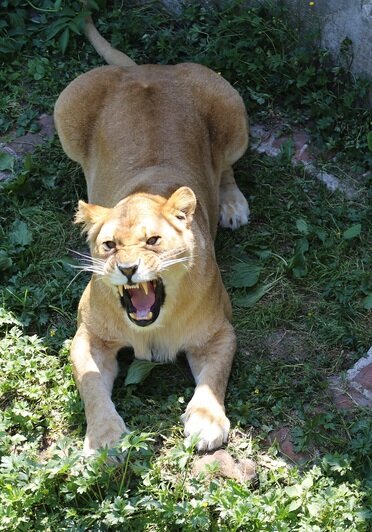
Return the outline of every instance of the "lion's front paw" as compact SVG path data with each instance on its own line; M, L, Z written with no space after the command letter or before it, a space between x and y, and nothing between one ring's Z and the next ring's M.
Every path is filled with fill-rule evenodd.
M220 408L214 412L204 407L191 407L186 410L182 417L182 421L184 422L184 432L188 441L195 435L199 438L196 446L198 451L209 451L220 447L227 439L230 426L230 423L222 408Z
M227 186L225 187L221 187L220 194L220 209L219 224L225 228L236 229L243 225L247 224L249 220L249 215L250 213L248 203L241 191L237 187Z
M97 420L88 424L83 450L85 455L91 455L100 448L113 448L118 442L123 433L129 433L129 432L122 418L117 414L114 415L110 415L107 419Z

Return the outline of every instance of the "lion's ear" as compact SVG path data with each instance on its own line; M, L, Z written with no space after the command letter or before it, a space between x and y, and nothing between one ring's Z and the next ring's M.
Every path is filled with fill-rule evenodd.
M103 207L98 205L85 203L85 202L80 200L78 204L78 209L75 216L74 223L83 225L83 232L89 232L94 225L98 223L103 223L110 209Z
M166 203L164 207L167 211L178 219L186 221L187 225L191 223L193 215L195 211L197 203L196 197L193 191L188 187L184 186L177 189L170 197Z

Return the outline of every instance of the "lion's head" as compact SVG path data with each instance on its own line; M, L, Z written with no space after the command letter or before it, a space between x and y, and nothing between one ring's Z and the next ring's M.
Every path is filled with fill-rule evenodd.
M127 313L130 320L138 326L146 326L156 322L167 294L167 287L172 284L172 279L189 269L193 262L194 237L190 226L196 206L196 197L189 187L181 187L167 199L161 196L144 193L138 193L127 197L112 208L98 206L80 201L75 221L84 225L84 230L87 234L91 250L92 262L88 269L103 279L106 283L117 288L120 295L120 300Z

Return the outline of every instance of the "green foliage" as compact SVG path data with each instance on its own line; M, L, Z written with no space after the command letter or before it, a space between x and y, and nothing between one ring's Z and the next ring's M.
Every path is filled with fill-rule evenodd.
M64 328L74 313L80 290L79 283L70 284L74 277L70 264L74 260L67 257L68 247L73 248L78 237L78 231L71 233L70 220L60 208L52 206L46 194L46 190L72 209L76 205L74 200L66 200L65 194L68 189L61 190L58 183L70 174L65 164L60 174L60 162L56 161L45 167L43 158L32 157L28 156L14 179L0 183L0 204L4 218L0 228L0 262L1 304L16 311L25 325L35 327L48 325L51 330L55 330L57 336L65 336L66 332ZM55 172L58 175L51 184L49 176ZM44 155L50 157L52 151L46 147ZM70 245L65 241L68 232L71 236ZM75 185L71 182L71 190L75 190ZM43 280L40 284L40 275Z
M367 134L367 144L370 151L372 151L372 131L369 131Z
M15 158L10 154L5 152L1 152L0 155L0 171L9 170L13 170Z
M253 211L260 221L258 233L255 226L239 231L247 232L246 243L233 246L233 253L239 262L231 267L231 273L226 279L227 284L232 288L236 305L246 308L257 307L257 314L266 313L266 320L270 317L265 304L261 313L258 303L278 296L284 299L290 279L294 280L299 291L308 294L305 299L311 307L312 293L321 293L328 305L335 303L334 311L343 321L346 316L356 316L361 308L368 308L371 290L371 280L368 273L369 265L368 246L358 244L370 242L370 207L360 199L353 201L344 201L334 198L320 187L315 191L308 179L301 179L298 184L284 185L288 168L268 159L241 171L243 176L245 172L256 172L257 190L253 189ZM262 179L270 170L273 174L269 185L276 192L261 204ZM313 319L313 309L304 308L302 312ZM345 323L344 335L350 339ZM323 322L320 331L327 327Z
M258 281L261 270L261 267L257 263L251 262L245 262L241 263L238 263L233 266L232 273L230 279L230 285L236 288L247 287L251 287L255 285Z
M344 231L342 236L344 240L350 240L359 236L361 232L361 224L359 223L360 224L355 224L350 227Z
M20 0L13 0L12 2L8 0L1 0L0 5L0 53L6 55L20 51L27 42L26 28L27 14L27 2Z
M150 361L144 360L139 360L135 359L129 367L127 375L124 383L125 386L134 385L142 383L151 372L153 368L159 364L154 363Z
M117 448L84 460L81 454L85 418L68 359L69 338L74 334L77 302L89 277L75 275L69 264L76 261L71 250L84 251L86 244L71 223L78 199L86 197L81 171L65 157L57 141L47 143L22 161L1 154L0 168L13 176L0 185L0 530L185 530L306 530L367 531L371 517L371 423L369 413L359 409L351 414L336 410L329 400L328 377L348 369L369 348L371 295L369 268L370 210L364 189L351 200L330 192L289 164L294 143L285 143L277 160L248 154L236 169L237 180L251 202L252 223L236 232L220 231L216 243L218 260L234 305L234 323L239 342L225 405L233 428L227 449L235 458L251 457L257 462L258 482L251 484L193 473L194 443L185 446L179 419L193 393L193 380L183 360L172 366L137 360L125 373L125 364L114 388L114 401L133 433L123 437ZM169 15L156 4L125 9L113 7L94 15L102 32L138 62L194 60L211 66L227 77L243 93L251 113L275 112L283 105L291 117L300 120L305 112L306 123L328 149L339 149L361 166L369 162L366 150L370 135L365 112L358 107L367 85L362 82L351 84L347 72L330 66L327 54L306 48L282 7L243 10L238 3L216 12L194 4L178 15ZM81 32L80 3L55 1L32 2L0 0L0 51L4 60L0 75L0 135L18 136L38 129L37 116L50 110L65 84L100 61L77 33ZM268 446L267 434L282 425L289 426L296 451L304 453L308 461L299 466L284 461L276 445ZM151 378L142 381L151 369Z
M298 278L306 276L307 272L307 267L306 263L305 254L308 250L309 246L308 242L306 238L302 238L296 242L293 259L292 257L289 267L292 271L294 277Z
M248 308L252 307L265 295L275 286L276 282L277 281L273 281L275 282L262 285L257 285L252 289L248 291L242 296L235 298L235 303L239 306L244 308Z
M31 39L44 39L48 42L51 41L59 46L63 54L66 50L72 34L82 35L86 17L92 9L98 9L98 4L93 0L88 0L84 3L79 1L47 0L33 3L27 0L0 0L0 15L1 19L0 28L0 54L7 57L24 49ZM35 79L40 79L43 73L42 63L46 58L32 60L31 69L35 67ZM39 70L32 64L37 62Z
M17 320L13 319L10 314L5 314L6 319L0 319L1 328L6 322L8 330L0 341L0 367L1 375L7 377L0 380L0 398L1 406L0 423L2 436L0 444L0 456L15 452L20 448L34 451L43 445L43 439L48 433L48 438L53 438L54 432L59 431L66 425L66 418L70 416L65 410L66 406L71 407L76 401L76 389L69 368L64 364L67 353L67 347L62 348L60 352L60 358L48 354L45 345L36 335L30 336L24 335ZM47 402L42 399L48 396Z

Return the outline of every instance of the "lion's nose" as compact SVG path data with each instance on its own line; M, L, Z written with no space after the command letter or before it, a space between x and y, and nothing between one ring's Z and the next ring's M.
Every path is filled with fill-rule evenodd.
M138 268L138 264L133 265L129 267L123 266L118 264L118 268L123 275L127 277L128 283L130 283L132 278L132 277L137 270Z

